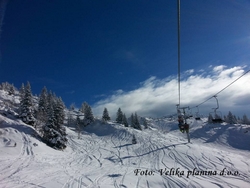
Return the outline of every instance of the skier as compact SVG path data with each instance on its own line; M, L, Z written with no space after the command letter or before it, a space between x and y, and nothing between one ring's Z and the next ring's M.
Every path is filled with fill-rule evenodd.
M184 120L182 115L179 115L178 118L179 125L178 123L180 131L183 133L185 128L184 125Z

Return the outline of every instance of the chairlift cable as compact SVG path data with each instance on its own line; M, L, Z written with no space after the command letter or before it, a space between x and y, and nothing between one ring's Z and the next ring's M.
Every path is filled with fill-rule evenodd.
M250 70L249 70L244 73L239 77L225 87L211 97L199 104L194 107L191 108L193 108L197 107L203 104L209 100L216 96L220 93L225 90L230 86L233 84L245 75L250 72Z
M177 24L178 36L177 34L178 38L178 91L179 99L179 103L178 103L180 107L181 94L180 81L180 0L177 0L177 11L178 25Z
M243 74L235 80L229 84L217 93L213 96L216 96L230 86L237 81L242 77L248 73L249 71L250 73L250 70L249 70Z

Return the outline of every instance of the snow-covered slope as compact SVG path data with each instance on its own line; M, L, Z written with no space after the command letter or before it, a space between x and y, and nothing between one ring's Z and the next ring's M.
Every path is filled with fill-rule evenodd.
M103 124L98 121L85 129L78 140L78 134L73 127L67 128L68 140L68 145L66 149L62 151L58 151L50 148L40 141L33 128L24 124L18 120L10 119L0 115L0 187L7 188L35 187L58 188L85 187L93 188L102 187L117 187L124 188L139 187L143 188L148 187L236 187L245 188L250 187L250 127L245 125L211 124L207 124L202 121L192 121L191 138L191 143L187 143L186 136L177 130L177 126L175 121L170 119L148 119L150 128L146 130L139 131L113 123ZM132 145L132 139L133 133L137 140L137 144ZM13 146L17 143L16 147Z

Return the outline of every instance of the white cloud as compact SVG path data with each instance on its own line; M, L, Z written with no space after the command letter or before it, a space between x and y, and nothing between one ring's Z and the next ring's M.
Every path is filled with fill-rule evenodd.
M194 69L190 69L186 71L184 72L189 75L194 73Z
M220 72L225 68L227 67L224 65L220 65L213 68L214 73L215 72Z
M95 115L101 116L105 106L107 108L111 116L114 118L119 106L125 114L129 117L131 113L136 112L142 116L149 116L158 117L177 112L176 111L176 105L178 102L178 85L176 77L169 77L162 79L158 79L153 76L141 83L140 87L134 90L125 92L126 91L118 90L112 95L103 100L101 100L92 107ZM197 69L197 75L194 70L188 72L193 73L181 81L181 106L187 106L194 107L214 95L243 74L245 67L236 66L238 67L227 68L223 65L219 65L221 66L209 67L213 71L210 71L210 75L205 75ZM224 115L230 110L236 114L236 115L245 113L249 113L250 101L250 72L218 95L220 109ZM213 98L200 106L200 112L206 114L212 110L210 109L216 106L216 102Z

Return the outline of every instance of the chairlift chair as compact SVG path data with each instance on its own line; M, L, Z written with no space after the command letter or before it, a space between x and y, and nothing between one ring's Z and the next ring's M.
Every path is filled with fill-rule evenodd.
M189 131L189 124L187 124L187 119L190 117L186 114L185 109L190 107L186 107L180 108L178 104L177 106L177 111L178 119L179 125L178 123L179 128L182 133L186 132L187 134ZM182 108L182 113L181 111Z
M195 119L196 120L201 120L201 119L197 113Z
M216 98L217 103L217 107L215 108L211 108L215 111L214 112L210 112L210 114L212 117L212 122L215 123L222 123L223 122L222 117L222 113L219 111L216 110L220 108L219 107L218 99L216 97L218 96L214 96L215 100Z
M214 112L216 111L212 112L209 113L209 114L212 118L212 122L215 123L222 123L223 121L221 117L222 117L222 113L219 111Z
M195 120L201 120L199 112L199 110L198 106L196 106L197 108L197 112L195 114Z
M193 117L192 110L192 109L188 107L188 115L187 116L188 118Z

